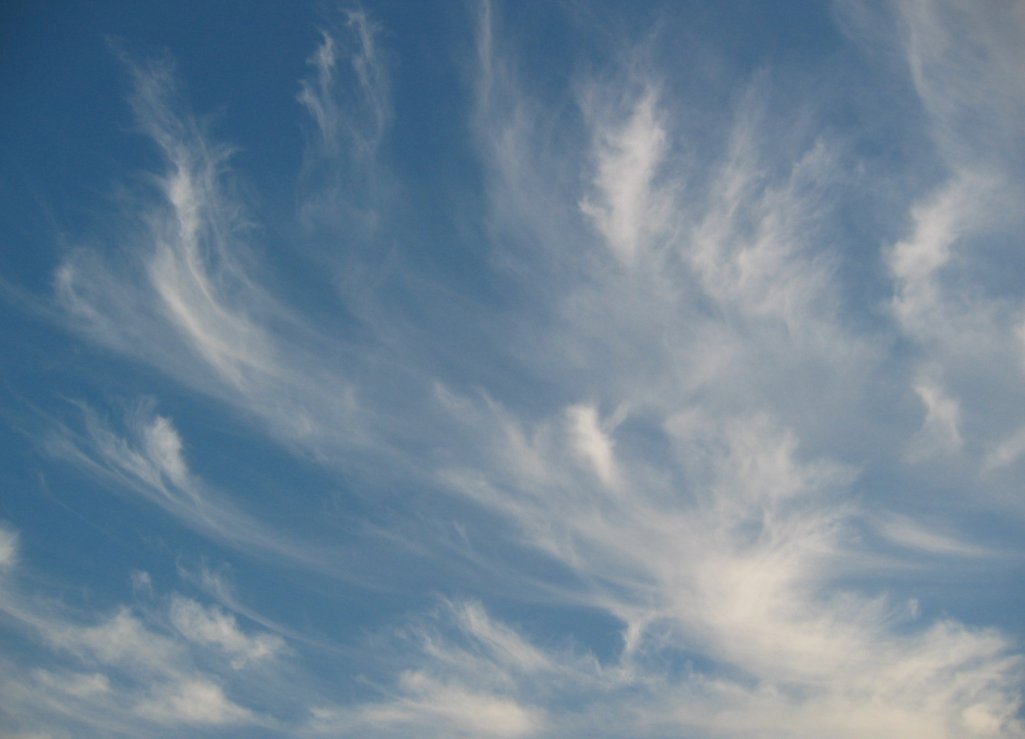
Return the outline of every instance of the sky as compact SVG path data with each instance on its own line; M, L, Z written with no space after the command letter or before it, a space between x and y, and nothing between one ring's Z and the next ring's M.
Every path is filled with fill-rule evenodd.
M8 2L0 12L0 604L0 734L12 737L1025 737L1025 4L1000 0L891 0L668 2L135 2Z

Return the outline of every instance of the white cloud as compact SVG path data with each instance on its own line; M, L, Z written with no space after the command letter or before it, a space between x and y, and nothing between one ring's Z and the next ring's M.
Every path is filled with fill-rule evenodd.
M570 435L573 447L577 454L592 467L599 479L607 486L615 483L616 471L612 440L600 426L596 409L587 405L576 405L567 409L566 413L570 428Z
M99 673L77 673L73 672L55 673L43 670L37 670L33 673L36 680L45 687L58 693L62 693L79 698L108 694L112 689L109 678L105 674Z
M983 473L992 472L1012 465L1025 454L1025 427L1022 427L997 443L984 457L982 468Z
M987 474L999 467L997 448L1022 419L995 412L994 396L1017 397L1021 362L1014 348L1015 324L1025 299L1020 287L1003 285L997 276L1007 269L1011 255L999 245L1011 242L1022 227L1020 210L1011 204L1022 199L1021 168L1025 155L1018 132L1025 117L1025 87L1017 70L1025 60L1018 38L1025 32L1025 15L1010 6L953 3L942 0L911 0L893 4L899 23L893 28L875 28L875 37L890 39L906 60L912 87L927 118L923 130L934 145L942 179L910 206L908 234L885 252L894 290L891 306L897 325L913 343L922 367L944 378L944 387L916 379L913 390L927 407L927 420L915 443L916 454L962 447L966 463ZM1007 498L1006 491L992 476L984 487L992 500Z
M186 484L188 479L186 464L182 456L182 445L181 440L176 430L167 418L157 415L152 418L152 422L143 429L143 438L147 455L170 480L174 484L180 486Z
M254 717L250 711L235 704L227 698L219 685L202 679L195 679L160 687L153 690L152 695L139 703L137 710L140 715L158 723L172 725L228 725L252 722Z
M0 572L4 572L13 568L17 562L18 550L18 536L16 532L8 528L4 525L0 523Z
M249 663L273 657L285 646L283 640L275 635L263 633L248 635L240 630L233 616L216 608L206 608L192 599L176 597L171 601L170 614L171 620L177 630L190 641L202 646L213 646L222 650L230 656L233 667L242 668Z
M629 265L638 251L646 247L648 241L665 227L671 201L654 184L666 147L666 134L657 117L655 93L650 91L639 99L626 121L616 126L603 120L594 122L596 172L594 186L598 194L598 203L588 197L581 201L580 209L592 219L618 259ZM595 111L586 110L592 119L599 117Z
M831 279L833 256L821 249L815 238L820 214L831 206L820 195L837 176L839 156L826 140L818 139L797 154L783 177L770 178L766 172L772 163L765 158L770 150L761 138L769 127L763 107L764 80L756 80L740 107L731 133L727 158L716 168L704 208L697 215L697 223L681 245L708 295L726 308L746 316L783 322L796 336L805 335L812 339L824 332L843 334L835 318Z
M1001 186L978 175L957 172L944 187L911 208L911 236L894 245L885 255L895 287L891 307L899 327L916 341L929 360L961 371L962 362L957 357L970 353L985 355L995 364L1010 364L1006 346L1010 317L1001 301L989 299L982 285L966 289L979 267L988 258L978 247L978 232L992 221L992 205Z
M974 632L944 621L904 638L885 633L894 618L916 618L914 610L902 617L877 604L840 599L817 616L807 612L801 616L804 633L791 635L776 658L803 662L797 670L771 663L754 672L705 672L693 666L680 670L657 668L674 633L649 634L650 643L629 663L603 663L584 651L542 650L506 624L497 622L473 604L450 604L441 619L455 618L458 629L443 634L425 625L412 645L404 641L395 646L397 656L406 664L387 700L313 709L309 732L342 735L392 736L413 731L419 735L494 735L613 736L688 732L702 735L815 737L824 735L855 738L870 734L918 737L1022 735L1013 681L1022 668L1021 660L1011 655L1009 641L989 632ZM481 651L476 629L459 616L468 608L515 644L542 658L522 661L503 649ZM824 647L829 650L808 674L810 651ZM804 601L793 612L821 608ZM572 702L578 710L565 712L565 702ZM854 622L852 608L862 609Z
M889 264L898 286L893 303L898 320L910 330L926 337L950 330L939 313L942 309L936 275L952 258L952 247L966 229L972 203L968 194L976 192L978 188L967 181L952 184L926 203L912 209L914 229L911 237L895 245L889 254Z
M1001 168L1015 163L1023 152L1017 132L1025 109L1025 87L1019 71L1025 55L1018 41L1025 26L1025 16L1017 5L966 5L948 0L907 0L896 4L902 22L900 28L906 34L903 46L916 91L933 120L932 135L946 158L956 165L967 164Z
M313 78L302 81L298 99L317 123L321 144L328 155L337 155L348 143L359 160L372 156L381 141L391 116L387 68L380 57L376 42L377 28L368 15L358 8L344 11L349 38L340 42L334 33L322 31L320 45L307 62L315 69Z
M316 81L303 81L298 99L308 110L316 122L322 138L326 145L334 147L336 141L337 113L331 91L332 80L336 62L335 40L328 33L322 33L322 43L308 60L309 64L314 67L316 74Z
M615 75L577 85L587 137L522 84L503 36L499 7L480 5L473 129L481 153L487 215L481 225L514 317L487 322L481 348L431 333L439 354L495 353L503 366L479 380L453 379L416 353L421 331L384 310L368 323L381 346L358 347L319 332L265 289L241 206L230 196L229 150L213 145L174 97L169 69L135 67L138 117L167 159L157 202L144 211L137 262L123 268L87 249L72 253L55 274L56 294L73 322L93 338L261 420L270 435L349 484L411 491L410 519L426 510L458 530L482 591L516 602L585 610L616 622L620 640L597 655L577 644L546 647L493 616L478 601L448 601L434 624L419 623L367 662L392 671L360 680L370 697L337 705L326 688L297 703L316 706L303 732L358 735L576 735L1021 736L1021 649L1006 635L940 618L877 584L897 556L938 572L951 558L988 554L956 520L919 521L889 513L888 506L937 464L994 474L1022 456L1021 421L1003 400L1020 398L1021 295L994 297L986 288L986 229L1014 231L992 214L1015 202L1016 175L969 129L966 108L994 113L984 128L1017 155L1020 54L986 12L922 1L898 4L913 81L948 173L908 207L905 232L879 255L890 313L876 317L838 259L826 223L843 205L848 149L843 140L791 131L800 112L773 113L768 74L755 76L733 112L718 116L721 138L682 167L687 100L638 60L625 91ZM52 683L66 694L95 701L130 683L120 715L153 722L219 725L262 720L233 691L249 667L273 670L286 648L280 635L241 629L221 584L207 577L226 610L179 596L158 616L126 608L86 623L9 608L88 673ZM325 32L298 97L317 127L306 164L300 220L315 211L330 234L351 210L374 214L383 201L368 183L389 120L388 81L373 22L357 10L346 15L351 38ZM325 572L325 560L199 478L173 421L145 407L127 417L123 431L85 408L83 432L59 425L48 446L52 452L135 493L215 540ZM429 526L409 527L399 512L394 541L413 528L422 539L404 543L437 570L449 562ZM900 553L885 561L858 534L862 520ZM0 531L0 566L10 569L17 546ZM968 18L967 54L954 40L953 19ZM890 453L910 438L908 460ZM965 70L983 73L980 94ZM593 248L596 232L614 257ZM1007 87L1011 101L992 102Z
M479 602L465 602L460 604L453 604L452 608L459 627L469 636L485 645L495 661L511 668L530 672L554 668L554 664L549 656L537 648L512 629L503 624L495 622Z
M877 528L882 535L902 547L934 555L969 557L976 557L991 554L985 548L965 542L954 536L932 529L909 517L895 514L890 514L877 523Z
M55 646L69 651L85 658L95 659L99 664L152 674L160 674L173 670L176 650L172 641L151 631L128 609L124 608L115 613L112 617L94 626L68 625L49 625L44 636Z
M478 690L468 686L447 684L420 672L407 672L400 677L399 688L402 696L389 703L362 707L359 713L361 721L370 727L379 728L397 727L413 731L421 727L431 734L438 735L517 737L536 733L544 725L538 711L520 705L513 700Z
M387 698L341 707L324 706L313 709L309 729L313 733L366 736L386 736L415 734L419 736L488 736L505 737L532 736L545 733L549 727L545 711L516 697L519 692L534 692L518 676L533 677L565 669L559 666L558 658L570 655L548 655L508 626L496 621L477 602L445 602L440 621L455 628L448 636L422 622L412 630L413 642L402 642L401 662L413 665L396 676L394 687L387 690Z
M162 65L130 66L136 83L134 102L139 123L159 147L165 159L165 172L157 181L159 198L145 200L143 211L125 220L124 244L113 245L125 250L123 261L101 257L99 250L81 249L72 252L55 272L55 292L72 325L100 343L149 364L186 385L223 400L263 419L273 434L290 443L323 443L325 428L346 429L341 436L350 440L359 435L351 416L355 409L351 385L331 356L341 349L321 338L264 288L254 276L257 264L247 239L253 234L241 203L235 198L228 166L231 150L211 142L177 95L172 69Z
M693 412L667 423L688 483L681 489L652 489L652 481L626 474L619 487L631 494L622 500L601 494L560 464L559 446L542 433L523 433L544 443L534 451L548 472L508 478L517 469L485 463L475 473L448 477L474 499L517 521L531 543L575 572L586 583L573 597L618 617L623 623L624 651L615 663L625 684L644 685L651 725L668 732L670 726L689 725L726 733L758 730L771 736L847 736L904 731L909 735L958 736L970 730L962 712L979 712L1007 732L1021 731L1014 720L1015 682L1021 666L1006 638L949 623L915 624L915 612L881 598L829 584L844 562L864 559L849 519L857 511L841 495L853 479L850 471L830 462L803 460L794 434L777 426L767 415L725 420ZM738 671L763 687L753 691L744 680L719 679L713 690L700 675L666 676L651 672L648 661L670 649L696 649L707 658ZM883 527L892 540L918 550L961 556L977 554L973 545L932 532L901 518ZM552 658L573 666L576 685L607 679L585 656ZM461 651L432 642L433 666L476 665L477 674L487 671L478 661L456 658ZM515 661L489 668L523 690L530 680L516 677ZM558 695L571 689L550 676L537 680L541 693ZM856 728L846 723L850 710L860 712ZM934 720L920 719L925 706ZM956 687L945 681L957 674Z
M152 578L148 572L138 570L134 570L130 575L130 579L133 591L144 596L152 596L153 590Z
M332 22L321 34L321 43L307 61L313 71L301 82L297 99L317 127L308 135L299 185L298 217L307 232L332 243L343 233L348 241L375 242L378 233L389 226L384 211L391 206L386 197L389 187L389 175L378 159L392 122L390 67L379 45L380 30L370 15L356 6L341 10L342 23ZM367 281L374 281L381 266L355 257L355 251L345 254L332 247L313 257L336 275L335 282L351 311L367 310L359 304L367 298Z
M228 688L252 690L251 684L240 678L239 668L284 650L281 639L268 634L248 635L241 632L230 614L180 597L171 598L168 614L123 605L110 614L74 610L62 604L52 593L28 588L25 582L4 584L0 609L5 621L19 625L36 644L48 650L47 664L57 666L47 669L16 663L6 664L0 686L0 696L22 726L51 728L61 734L66 727L74 736L86 732L107 735L140 735L152 733L155 726L222 725L266 722L266 717L232 700ZM287 694L291 687L282 675L264 669L258 679L265 684L276 684L279 697ZM0 719L0 732L10 727L7 714ZM209 658L218 654L226 656L223 662ZM168 616L175 628L168 628Z
M938 454L955 453L961 449L963 442L959 427L960 421L960 408L956 400L948 396L940 385L928 379L922 379L913 387L925 408L926 414L922 427L912 442L911 451L914 458Z
M45 450L53 456L76 466L89 474L114 483L122 489L162 509L186 525L216 541L260 557L270 557L319 569L331 568L340 554L308 540L300 540L250 514L234 500L192 473L184 456L182 439L171 419L154 412L153 402L144 400L129 409L124 420L124 431L120 431L88 406L80 406L84 428L81 432L62 424L55 424L45 442Z

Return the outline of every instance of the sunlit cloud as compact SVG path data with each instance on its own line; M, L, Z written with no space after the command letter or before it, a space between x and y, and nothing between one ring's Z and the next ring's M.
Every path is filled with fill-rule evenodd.
M120 735L259 732L289 736L604 736L955 737L1022 736L1025 663L1012 586L1021 576L1025 297L1015 245L1021 228L1024 15L1019 9L928 0L876 3L839 0L825 13L762 9L747 20L729 3L701 15L671 4L553 8L486 2L452 13L410 8L416 28L385 5L351 6L305 19L302 45L280 30L294 78L260 90L260 105L295 132L294 141L266 141L293 162L265 174L238 141L261 135L261 121L193 112L187 66L120 53L132 116L152 158L118 166L125 190L97 235L80 228L48 267L48 291L30 298L84 357L33 359L49 383L55 362L77 381L19 390L8 414L32 451L38 501L21 492L0 526L0 618L19 648L2 660L0 731ZM47 531L55 518L82 559L73 563ZM137 522L137 536L114 543L119 521ZM214 87L230 106L243 89ZM746 29L743 49L722 28Z
M15 576L2 585L3 600L2 617L51 653L47 668L17 669L22 681L9 671L0 688L14 716L44 718L50 729L124 734L152 731L157 727L196 727L267 723L267 717L232 700L224 685L236 677L253 660L266 659L284 648L280 637L264 633L244 633L231 615L180 596L171 597L169 607L164 599L134 605L122 605L105 615L76 613L74 608L34 591L27 582ZM225 658L223 663L204 657L203 652ZM167 628L167 617L175 628Z

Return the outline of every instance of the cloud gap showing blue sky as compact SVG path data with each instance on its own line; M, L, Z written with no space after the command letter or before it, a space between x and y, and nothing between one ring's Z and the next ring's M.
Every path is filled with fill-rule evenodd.
M0 286L3 334L0 529L0 733L12 736L1025 737L1025 276L1020 236L1025 230L1025 11L1020 4L942 0L850 0L789 4L641 2L203 3L158 7L113 1L93 5L22 6L5 11L2 118Z

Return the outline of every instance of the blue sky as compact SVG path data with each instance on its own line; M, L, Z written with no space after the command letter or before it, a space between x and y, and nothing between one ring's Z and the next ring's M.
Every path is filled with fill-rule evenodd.
M0 470L0 732L10 736L1025 737L1025 256L1025 43L1022 4L936 0L840 0L830 3L173 3L13 3L2 12L0 192L2 332Z

